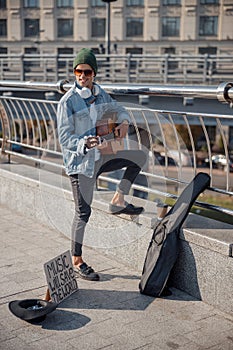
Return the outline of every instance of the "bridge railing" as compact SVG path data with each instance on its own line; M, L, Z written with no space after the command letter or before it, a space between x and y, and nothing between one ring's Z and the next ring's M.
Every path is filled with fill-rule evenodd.
M226 129L233 124L233 117L229 115L222 115L160 110L148 108L140 105L127 106L132 122L126 142L128 149L142 148L148 153L148 163L141 173L145 181L135 183L133 188L145 198L153 200L163 197L175 199L180 189L199 171L205 171L211 175L211 186L209 190L216 195L231 199L233 195L233 163L230 159L231 155L231 150ZM32 98L14 97L7 93L3 93L0 97L0 148L2 156L8 157L8 162L13 157L21 158L21 160L30 161L38 166L46 166L50 168L63 170L62 155L57 135L56 122L56 116L58 101ZM222 102L233 103L233 83L224 83L218 86L205 87L143 86L132 85L128 86L110 85L101 85L112 94L129 94L198 97L209 99L217 99ZM54 84L30 82L0 81L0 87L9 88L29 89L66 92L71 86L66 80ZM216 126L221 144L221 151L216 155L213 146L213 138L209 130L208 125ZM216 210L233 216L232 208L216 205L206 202L196 202L199 206ZM111 184L116 184L119 180L115 174L109 176L105 175L99 178L111 188ZM216 157L220 158L216 164Z
M98 62L98 78L100 82L108 80L113 83L126 83L135 82L141 84L156 84L160 83L165 84L169 83L173 84L204 84L211 85L227 79L233 80L233 57L229 55L176 55L172 54L156 55L150 55L128 54L124 55L114 54L109 55L97 54ZM27 80L36 81L57 81L63 79L73 79L73 65L74 55L52 55L28 54L14 55L0 54L0 80L19 80L23 81Z

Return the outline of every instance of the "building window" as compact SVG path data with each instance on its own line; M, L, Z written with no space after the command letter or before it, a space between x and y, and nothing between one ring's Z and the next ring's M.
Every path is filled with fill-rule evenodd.
M0 47L0 55L7 55L8 53L8 49L5 47ZM6 59L1 62L2 67L8 67L8 62Z
M217 53L217 47L199 47L198 51L200 55L201 53L202 55L206 54L211 55L216 55Z
M163 54L174 55L176 54L176 48L174 47L164 47L162 50L162 52ZM178 62L176 61L174 61L170 58L169 57L168 64L168 68L169 70L173 70L178 68Z
M63 48L58 48L57 50L57 54L60 55L73 55L73 48L67 48L61 47Z
M143 53L143 49L139 47L135 48L132 48L128 47L125 52L127 53L125 54L131 54L142 55ZM130 61L130 65L129 68L131 69L135 69L138 65L138 63L135 59L134 61L131 57Z
M72 55L73 57L73 48L69 48L62 47L58 48L57 49L57 53L59 57L58 60L58 67L61 68L68 66L72 71L72 65L71 67L69 66L73 64L72 60L69 59L68 61L66 58L66 56L70 57Z
M57 24L58 25L57 34L58 37L69 37L73 36L73 19L58 19Z
M163 2L163 5L167 6L165 5L180 5L181 3L181 1L179 0L163 0L162 4Z
M60 7L73 7L73 0L57 0L57 5L58 9Z
M39 6L39 0L24 0L23 6L26 8L39 8L40 4Z
M91 36L94 37L103 37L105 36L105 32L106 20L105 18L92 18L91 26L92 24L91 31Z
M8 53L8 49L3 47L0 47L0 54L7 54Z
M39 19L25 19L24 22L24 36L27 37L31 37L38 36L40 31L39 28Z
M127 37L142 36L143 34L143 18L127 18L126 21L126 35Z
M39 53L39 49L35 47L28 47L24 48L24 54L28 57L25 57L24 66L24 67L26 70L27 71L31 69L31 67L39 67L40 65L40 61L38 60L33 59L30 56L36 55L36 57Z
M2 9L6 9L6 0L0 0L0 8Z
M107 5L101 0L91 0L91 7L103 7Z
M38 49L37 48L29 47L31 48L27 47L25 48L24 49L24 53L27 54L31 55L36 54L38 53Z
M204 5L208 4L206 5L211 4L219 4L219 0L200 0L200 4Z
M198 54L205 55L217 55L217 47L199 47L198 51L200 53ZM212 60L212 69L215 69L216 67L216 61ZM207 65L206 67L207 71L209 70L210 66L210 60L207 61ZM203 69L204 68L204 64L199 63L198 65L198 69L199 68Z
M126 6L140 6L140 7L144 6L144 0L127 0L126 2Z
M6 37L7 35L7 20L5 19L0 19L0 37Z
M162 35L163 37L172 36L179 36L180 30L180 18L178 17L163 17L162 20Z
M201 16L200 18L199 35L202 36L215 36L217 35L218 27L218 16Z

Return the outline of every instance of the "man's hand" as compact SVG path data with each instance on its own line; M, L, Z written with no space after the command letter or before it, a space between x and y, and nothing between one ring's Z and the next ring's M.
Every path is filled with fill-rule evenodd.
M86 137L85 140L85 144L88 149L90 149L96 147L98 144L99 146L99 137L97 136L88 136L90 137Z
M125 138L128 132L129 124L127 120L126 120L124 121L120 124L120 125L116 127L114 131L115 133L116 138Z
M103 150L108 147L108 143L104 138L103 140L97 147L98 150Z

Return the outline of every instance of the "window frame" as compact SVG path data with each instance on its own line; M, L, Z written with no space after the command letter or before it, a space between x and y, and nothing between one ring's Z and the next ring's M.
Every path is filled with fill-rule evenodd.
M0 9L7 9L7 0L0 0Z
M200 5L219 5L219 0L200 0Z
M59 8L73 8L74 6L74 0L56 0L56 7ZM64 2L68 2L70 3L66 5L65 3L64 5ZM60 1L60 5L59 3Z
M40 19L33 19L25 18L24 21L24 38L37 37L39 36L40 32ZM28 32L30 25L32 26L31 30L32 29L32 34ZM25 24L28 22L28 25ZM33 30L32 27L35 29ZM31 21L31 25L30 23Z
M165 17L162 17L162 23L161 34L162 38L167 37L179 37L180 35L180 17L176 16L172 17L163 16ZM170 33L170 29L166 29L166 34L165 31L165 26L168 27L172 25L173 25L174 22L176 27L175 29L175 33L176 34ZM166 20L168 22L170 21L170 23L166 23L165 25L164 21ZM172 22L173 20L173 24ZM173 29L172 30L173 32Z
M126 7L132 6L139 7L144 7L144 0L127 0L126 3Z
M74 33L74 22L73 18L57 18L57 38L69 38L73 37ZM63 25L67 23L71 27L68 29L72 29L69 32L69 34L65 34L61 35L63 32L61 28L61 23L63 23Z
M92 17L91 20L91 38L103 38L105 35L106 31L106 27L107 23L106 22L106 18L98 17L100 18L94 17ZM96 29L99 28L99 30Z
M91 0L91 7L106 7L106 3L105 3L101 0Z
M27 55L33 55L38 54L38 48L34 47L25 47L24 50L24 54Z
M209 36L216 37L218 34L218 16L200 16L199 19L199 36L203 37L204 36ZM205 30L207 28L204 28L209 26L210 24L212 27L212 28L209 32ZM204 27L203 33L201 33L202 28L200 27ZM208 18L208 22L207 20ZM205 20L205 24L204 22ZM213 32L212 30L213 29Z
M144 29L144 19L141 17L127 17L126 20L126 38L135 37L143 37ZM135 28L139 28L138 24L135 22L138 22L140 25L140 33L133 32ZM132 31L132 34L129 32ZM134 21L135 23L131 23Z
M40 6L40 0L24 0L23 3L23 7L26 8L39 8Z
M7 25L7 19L0 19L0 23L2 23L2 25L0 25L1 30L0 33L0 37L2 38L6 38L8 34ZM2 30L2 34L1 32Z
M163 0L162 3L163 6L181 6L181 0Z
M0 47L0 55L7 55L8 53L8 48L6 47Z

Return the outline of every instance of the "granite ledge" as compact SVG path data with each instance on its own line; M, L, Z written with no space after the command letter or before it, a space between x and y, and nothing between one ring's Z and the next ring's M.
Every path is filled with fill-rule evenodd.
M233 229L192 229L184 228L180 234L180 238L190 243L192 243L202 247L208 250L210 250L229 257L233 257L232 255L233 237Z

